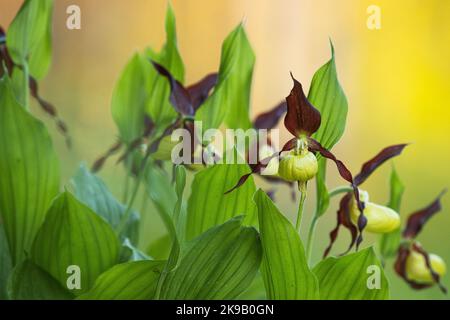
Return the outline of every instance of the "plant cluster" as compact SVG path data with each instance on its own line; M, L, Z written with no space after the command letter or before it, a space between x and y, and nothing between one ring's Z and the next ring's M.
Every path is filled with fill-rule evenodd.
M121 74L113 91L111 109L118 131L118 140L89 168L82 164L69 183L61 187L60 162L47 129L31 112L33 100L55 120L66 141L70 141L67 128L54 107L38 94L38 81L46 75L51 61L53 0L32 1L26 0L7 31L0 30L0 299L382 299L389 298L389 283L384 273L385 263L395 257L394 270L415 290L437 285L445 292L441 279L445 272L445 262L437 255L428 253L416 239L426 222L441 209L440 196L429 206L410 215L403 229L399 213L404 188L394 168L390 178L390 201L386 206L374 203L360 186L384 163L401 154L407 144L390 145L362 165L360 172L355 176L331 150L344 133L348 107L345 95L338 81L333 46L331 59L314 73L307 96L292 74L293 87L286 100L250 121L250 93L255 57L243 27L240 23L223 42L219 70L190 85L184 85L184 66L177 45L174 13L169 5L166 17L166 43L160 51L148 49L133 55ZM189 157L214 152L199 139L193 123L200 120L204 128L274 129L283 116L285 128L293 135L279 151L269 142L249 141L248 145L258 151L257 163L252 163L245 154L236 154L249 162L237 164L173 164L169 158L174 145L169 136L180 127L191 133ZM329 208L331 197L342 195L337 212L337 225L330 233L330 246L324 250L324 258L313 267L311 261L316 225ZM145 248L138 242L142 227L136 201L141 191L165 224L166 234ZM97 174L108 158L120 153L117 163L125 168L124 198L119 201ZM275 205L275 191L280 183L291 187L294 198L299 195L298 215L294 225ZM308 183L315 178L316 206L306 239L306 249L300 234L304 205L307 200ZM335 257L328 256L342 226L350 232L351 241L347 251ZM326 161L333 161L345 184L329 191L326 185ZM363 247L365 232L380 234L378 244ZM271 184L267 190L257 189L255 180L263 178ZM264 174L269 166L272 174Z

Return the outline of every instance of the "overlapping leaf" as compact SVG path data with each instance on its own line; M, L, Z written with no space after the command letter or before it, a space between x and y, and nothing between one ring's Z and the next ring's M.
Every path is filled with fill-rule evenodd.
M253 69L255 58L244 29L241 24L228 35L222 46L221 60L218 81L213 93L199 109L196 115L196 119L203 122L203 129L217 128L221 125L223 121L231 128L237 128L246 129L251 127L249 116L250 91Z
M320 298L326 300L381 300L389 298L389 284L382 267L372 248L367 248L359 252L338 258L331 257L320 262L313 270L319 282L320 290Z
M77 295L88 291L98 276L118 262L120 246L118 239L111 227L88 207L80 202L68 192L64 192L54 200L46 219L36 237L31 254L32 261L36 263L61 283L61 285L66 286L67 276L67 268L72 265L79 266L81 273L81 289L74 289L73 293Z
M89 207L96 213L102 217L110 224L113 229L117 228L127 208L115 198L101 179L89 171L89 170L85 165L81 165L77 172L72 179L72 183L74 187L77 199ZM138 237L139 217L137 213L133 211L122 234L123 236L128 238L133 243L137 243Z
M148 300L153 299L156 291L157 283L164 265L166 261L137 261L116 265L99 276L91 290L83 295L79 296L79 299L88 300Z
M47 72L50 65L52 53L52 22L53 0L39 0L41 1L26 0L8 29L7 44L11 57L16 64L22 66L28 61L30 74L34 77L38 79L42 78Z
M255 195L255 201L257 205L263 252L263 260L261 270L264 280L268 299L317 299L319 296L319 288L316 277L309 268L303 245L299 236L292 224L283 216L270 199L262 190L258 190Z
M10 299L17 300L68 300L73 299L73 295L61 286L61 284L41 268L29 260L25 260L17 265L14 269L8 284L8 290Z
M12 264L11 257L9 252L9 248L6 236L4 229L3 224L0 223L0 300L7 300L7 293L6 289L9 276L12 270Z
M217 227L212 228L194 240L184 254L177 268L169 274L162 289L161 299L233 299L243 292L251 283L257 273L261 260L261 247L258 234L254 228L241 226L242 216L231 220Z
M22 260L26 252L29 252L33 240L44 219L51 200L58 194L59 182L59 164L47 131L43 124L27 112L22 106L17 103L7 78L3 78L0 82L0 155L0 209L12 259L14 265Z
M189 199L188 204L187 226L186 233L187 239L192 239L208 229L221 224L233 217L240 215L246 215L245 222L249 224L254 223L256 216L256 208L252 200L253 195L256 189L252 176L238 189L226 195L225 192L231 189L241 176L247 174L249 170L248 165L244 164L218 164L198 172L195 177L192 186L192 193Z

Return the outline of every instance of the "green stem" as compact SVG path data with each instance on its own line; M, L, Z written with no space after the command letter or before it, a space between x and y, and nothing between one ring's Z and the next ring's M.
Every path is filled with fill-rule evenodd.
M28 64L29 63L25 62L23 64L23 82L24 97L23 95L24 101L24 105L26 110L29 110L29 69Z
M296 224L296 228L298 233L300 233L301 225L305 200L306 200L307 186L306 182L300 182L298 183L298 187L300 194L300 199L298 209Z
M329 197L331 198L335 196L343 193L352 192L353 190L354 189L350 186L341 186L334 189L329 192Z
M318 219L317 215L314 215L314 216L309 227L307 242L306 253L308 264L310 264L313 244L314 239L315 231L317 225Z

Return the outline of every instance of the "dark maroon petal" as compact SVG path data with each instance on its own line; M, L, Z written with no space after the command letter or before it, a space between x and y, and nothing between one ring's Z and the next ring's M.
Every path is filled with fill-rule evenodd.
M359 233L356 243L357 250L363 240L362 233L364 229L367 224L367 219L364 215L364 204L360 201L359 192L358 188L354 182L353 177L351 173L347 168L344 163L336 158L330 151L326 149L318 142L312 138L308 138L309 150L314 152L318 152L324 157L331 160L336 164L338 171L342 178L349 182L353 189L353 193L355 198L357 202L358 209L360 213L357 224Z
M5 42L6 44L6 34L3 28L3 27L0 26L0 45L4 44Z
M288 97L286 97L287 105L287 112L284 123L288 131L296 137L300 137L302 135L310 136L319 129L321 122L321 117L320 113L307 99L303 91L302 86L293 76L291 72L294 85Z
M363 165L360 173L356 177L355 175L354 181L357 186L361 185L375 170L385 162L390 159L396 156L400 155L403 150L408 144L399 144L397 145L389 146L380 151L377 155L365 163Z
M403 233L403 237L411 239L415 238L420 232L427 221L435 214L441 210L441 204L440 200L447 190L443 190L435 200L431 204L424 208L410 215L407 221L406 227Z
M39 95L38 85L37 80L30 76L29 79L29 87L31 96L36 99L42 110L46 113L51 117L52 117L56 124L60 132L65 138L67 146L70 147L71 145L71 139L68 133L67 125L65 123L59 116L56 109L52 104L45 100Z
M194 115L194 109L192 105L191 98L187 90L183 86L180 82L175 79L168 70L161 65L153 61L151 62L159 74L167 78L169 82L171 90L170 98L170 102L177 112L183 115L192 116Z
M92 172L97 172L102 168L104 164L107 159L108 158L113 155L121 149L122 143L119 141L118 141L109 148L105 153L105 154L98 158L94 163L91 169Z
M216 73L211 73L199 81L187 87L186 89L190 97L191 102L194 110L194 113L201 106L208 97L211 90L213 89L217 82L218 74Z
M337 224L335 228L330 232L330 243L326 249L323 256L324 258L327 257L331 250L333 245L337 238L339 231L341 225L348 229L351 235L351 241L347 251L342 254L345 254L351 250L355 244L357 239L358 231L357 227L352 223L350 216L350 207L352 198L352 194L348 193L341 199L339 208L337 212Z
M426 264L431 273L434 280L439 286L442 292L447 293L447 289L441 284L439 275L435 273L431 267L429 256L427 252L417 243L413 243L411 247L407 244L401 245L398 250L397 257L394 267L395 272L412 288L418 290L428 288L432 286L432 284L425 284L416 282L412 280L408 279L406 269L407 260L412 250L413 250L423 255L424 259L425 257Z
M282 116L286 113L287 109L287 104L284 100L272 109L257 116L253 123L253 127L257 129L270 129L275 128Z

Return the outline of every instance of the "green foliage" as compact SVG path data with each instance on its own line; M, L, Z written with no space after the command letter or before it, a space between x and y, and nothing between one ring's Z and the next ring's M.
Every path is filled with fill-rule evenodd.
M211 229L192 241L191 245L185 252L177 268L168 275L162 289L161 299L234 299L250 285L258 270L261 260L261 248L257 231L253 228L241 226L242 217L238 217Z
M136 262L130 262L116 265L99 276L92 289L88 292L78 297L78 299L89 300L148 300L153 299L156 292L157 283L162 269L166 261L138 261Z
M0 163L0 209L13 263L15 265L20 262L29 251L36 233L43 222L48 208L52 199L57 195L59 186L59 164L48 133L44 125L25 110L16 100L8 78L4 77L0 82L0 148L1 152Z
M7 240L3 225L4 224L0 224L0 300L4 300L7 299L7 295L6 288L8 279L12 269L12 263Z
M52 54L52 22L53 0L42 0L38 1L26 0L18 13L12 22L8 30L7 41L7 45L11 56L16 64L23 66L28 64L30 74L36 78L39 79L45 76L50 66Z
M105 184L99 177L89 171L89 169L83 164L82 164L72 179L72 184L75 190L75 195L78 200L82 202L107 221L113 229L116 229L127 208L114 197ZM131 243L137 243L138 240L139 216L137 212L133 211L128 220L126 227L123 232L122 236L130 239Z
M331 257L320 262L313 270L317 277L320 287L320 298L326 300L380 300L389 298L389 284L386 278L382 267L372 248L367 248L359 252L338 258Z
M202 121L203 129L217 128L221 125L223 121L231 128L236 128L247 129L251 127L249 116L250 89L255 58L242 24L240 24L231 32L225 40L222 46L222 51L218 82L213 93L197 112L196 119Z
M120 245L117 236L109 225L99 216L68 192L64 192L56 198L48 212L47 218L38 233L35 240L31 253L32 260L55 278L64 286L66 285L68 266L75 265L79 266L81 271L81 289L74 289L74 294L84 293L91 287L98 276L118 262Z
M319 287L316 278L309 268L303 245L299 236L292 224L284 217L266 194L260 188L255 195L255 201L257 205L263 252L263 258L261 270L264 280L268 299L317 299L319 296Z
M66 300L73 299L73 297L68 291L64 289L58 281L53 278L41 268L29 260L25 260L17 265L14 269L9 281L8 286L9 298L15 300Z
M395 256L399 247L401 239L401 228L387 234L383 234L380 239L379 244L379 248L382 258L389 258ZM390 178L390 198L388 206L400 214L400 209L402 197L404 192L404 186L399 177L397 172L393 166Z
M252 197L256 189L252 176L247 180L243 186L229 194L224 193L231 189L239 178L250 171L248 165L244 164L218 164L203 170L197 173L192 184L192 193L188 202L187 231L187 239L192 239L208 229L223 223L233 217L240 215L246 215L245 222L252 225L256 218L256 208L252 200Z
M169 3L167 10L166 17L166 42L160 53L156 53L150 49L147 50L146 57L157 62L167 69L174 77L176 79L182 83L184 82L184 65L178 50L177 44L176 27L176 23L173 9ZM153 77L150 84L151 92L152 93L147 105L146 109L156 124L168 123L175 119L177 114L169 101L170 89L170 85L164 77L156 75L158 76Z

